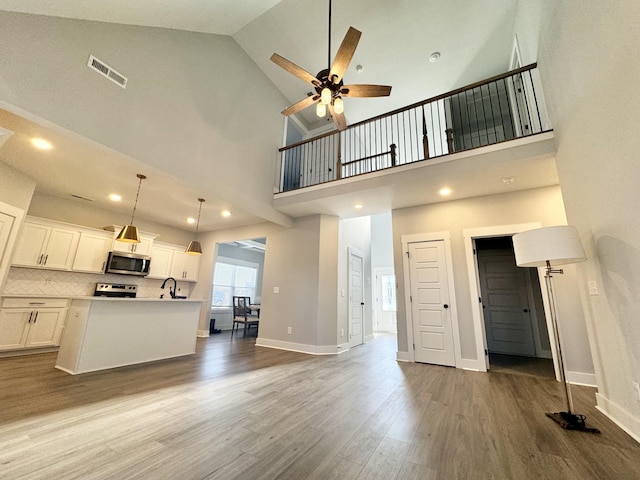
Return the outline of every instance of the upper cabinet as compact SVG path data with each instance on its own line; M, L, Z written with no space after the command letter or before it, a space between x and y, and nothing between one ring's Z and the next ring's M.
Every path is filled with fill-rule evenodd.
M70 270L73 262L80 235L79 231L40 223L29 220L25 220L20 238L13 260L13 264L19 266L63 270Z
M169 245L165 245L154 243L151 250L151 261L149 273L146 278L164 279L170 276L173 256L176 249Z
M140 237L140 243L130 243L118 241L114 239L113 244L112 250L114 251L126 253L134 253L139 255L143 255L150 256L152 248L154 237L149 235L141 234Z
M199 263L200 257L196 255L185 254L184 249L174 252L172 263L171 276L178 280L193 281L193 282L197 281L198 277Z
M112 245L113 238L110 232L81 232L79 241L72 267L73 271L92 273L103 273L105 269L107 258Z

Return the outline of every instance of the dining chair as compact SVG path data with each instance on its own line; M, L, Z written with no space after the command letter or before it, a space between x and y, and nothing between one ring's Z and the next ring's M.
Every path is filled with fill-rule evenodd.
M258 333L259 316L252 313L252 310L250 302L250 297L244 296L233 296L233 315L232 336L238 329L238 325L243 324L243 335L246 336L252 326L256 326L256 337Z

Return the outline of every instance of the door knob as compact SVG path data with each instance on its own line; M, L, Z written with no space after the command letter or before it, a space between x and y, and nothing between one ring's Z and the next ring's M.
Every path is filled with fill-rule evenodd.
M443 306L446 310L447 308L448 310L449 306L448 304L444 304Z

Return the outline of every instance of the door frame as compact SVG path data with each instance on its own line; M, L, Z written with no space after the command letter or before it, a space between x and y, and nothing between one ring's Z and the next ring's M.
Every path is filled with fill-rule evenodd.
M445 260L447 269L447 280L449 287L449 296L452 328L453 332L453 343L455 363L455 368L467 368L468 359L462 359L461 354L460 336L457 311L456 291L454 281L451 248L450 231L442 231L438 232L406 235L401 235L403 265L405 316L408 346L408 356L407 360L415 363L415 355L413 325L411 302L411 293L410 268L408 254L410 243L417 243L433 241L444 241Z
M24 210L14 206L1 202L0 203L0 212L8 215L14 218L14 221L3 249L0 253L0 289L3 285L10 268L15 245L18 237L18 235L21 230L25 214Z
M475 364L473 369L484 372L488 370L488 361L486 335L482 307L479 301L480 295L479 275L476 258L474 251L474 239L479 238L486 238L512 235L524 231L542 227L541 221L531 223L493 226L480 228L464 229L463 232L470 292L470 298L472 310L476 348L478 359L470 362ZM556 380L560 380L558 362L556 355L555 337L550 312L550 304L544 280L545 268L538 268L538 273L544 308Z
M379 304L381 300L378 297L378 277L382 275L389 274L395 275L395 271L393 267L377 267L373 268L373 277L375 281L372 284L372 329L374 332L378 331L379 325ZM396 335L397 333L397 312L396 314ZM397 305L397 298L396 303Z
M362 305L362 313L361 342L351 346L351 296L352 292L351 277L351 256L353 255L358 256L361 260L362 269L361 274L361 287L362 302L364 302L365 287L364 286L365 275L364 256L360 250L352 246L348 246L347 249L348 256L347 269L347 280L348 316L347 320L348 330L348 338L349 348L365 344L365 304Z

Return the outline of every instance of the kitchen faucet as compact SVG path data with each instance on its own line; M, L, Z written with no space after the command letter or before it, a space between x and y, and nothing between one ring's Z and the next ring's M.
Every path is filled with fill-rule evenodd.
M167 281L172 280L174 284L174 286L173 291L169 285L169 291L171 298L176 299L177 283L174 277L167 277L163 282L160 289L164 289L167 282Z

